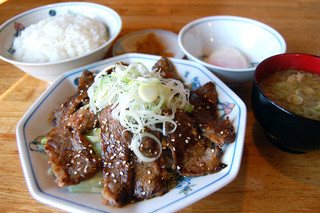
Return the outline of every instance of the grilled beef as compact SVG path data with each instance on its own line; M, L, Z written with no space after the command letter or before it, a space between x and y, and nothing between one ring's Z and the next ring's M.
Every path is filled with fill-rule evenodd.
M134 176L134 189L133 193L134 197L138 200L149 199L153 197L159 196L167 192L166 179L167 172L165 168L165 161L162 153L157 160L150 162L141 162L135 155L134 158L133 163L135 175ZM163 148L158 146L158 145L153 139L144 137L142 142L139 148L140 152L145 156L150 158L158 156L159 150ZM153 132L148 129L144 130L149 132L157 137L161 142L161 135L157 132Z
M62 187L78 183L91 177L100 169L101 165L100 159L96 155L89 141L87 141L83 135L84 131L92 128L95 123L94 115L91 114L93 118L87 118L90 114L88 110L78 110L79 112L72 114L70 120L77 121L71 125L71 123L63 122L51 130L47 135L47 139L45 149L46 153L49 157L49 162L52 166L52 170L56 177L56 181L59 187ZM83 123L79 121L88 121Z
M87 98L86 88L88 88L93 81L93 77L92 73L85 71L81 76L78 89L78 93L72 97L64 104L60 108L56 110L52 122L55 126L47 135L47 140L45 148L46 153L49 157L49 162L52 166L52 170L56 177L56 181L59 187L62 187L78 183L91 177L100 169L101 165L100 160L95 153L90 143L83 135L84 132L95 127L97 122L97 116L90 112L88 107L84 106L88 103L84 102Z
M177 170L179 174L186 176L199 176L213 173L218 171L225 167L220 161L221 155L221 149L217 147L212 147L209 141L208 141L200 135L196 127L194 120L190 117L188 113L182 110L178 110L175 114L175 121L177 124L177 128L173 133L166 136L166 141L171 152L174 161L173 168ZM168 124L167 128L172 128L172 124Z
M235 139L235 135L234 128L230 121L228 117L226 119L222 119L218 118L217 109L218 100L218 96L213 82L208 82L208 83L199 88L191 93L190 100L190 104L194 105L194 109L192 113L192 116L196 122L198 127L202 131L202 135L204 136L217 145L222 146L226 143L232 143Z
M104 188L102 194L104 199L107 204L113 206L120 207L131 202L132 198L133 188L133 170L131 166L130 153L129 145L132 137L130 133L126 131L119 121L113 118L111 113L113 108L108 107L101 111L99 118L99 122L101 129L101 145L103 165L103 176Z
M85 70L79 79L79 83L76 94L70 97L67 101L54 111L54 113L51 122L54 126L56 126L62 121L68 120L71 115L78 109L83 106L83 102L84 103L87 98L88 100L87 90L94 80L94 77L93 73L89 72L90 71Z
M102 167L104 188L101 195L109 206L120 207L137 200L142 200L162 195L167 192L166 178L167 174L166 164L172 161L171 169L176 170L180 175L192 177L215 173L227 166L221 162L222 150L219 146L233 142L235 138L234 129L229 119L220 119L217 112L218 94L212 81L191 92L190 101L194 108L192 114L182 110L176 110L174 120L177 124L177 129L172 133L164 136L147 128L143 130L157 136L160 141L164 140L171 156L170 160L162 154L157 160L150 162L141 162L130 149L132 134L123 127L120 122L112 117L112 107L107 107L98 114L93 114L87 106L88 102L87 88L93 83L94 77L92 73L85 70L79 80L79 85L76 94L70 98L54 112L52 122L55 127L47 135L47 143L45 148L59 187L76 184L93 176ZM101 129L101 159L96 156L91 145L84 136L84 132L99 125ZM152 69L163 73L164 77L178 79L178 76L172 64L167 58L163 57L154 65ZM161 148L152 138L144 138L139 149L143 155L150 158L155 157ZM173 129L172 123L166 123L166 129ZM171 114L171 109L164 112Z
M159 60L158 60L152 68L153 71L155 71L163 73L164 77L166 78L179 79L177 74L171 61L170 61L165 57L163 57Z

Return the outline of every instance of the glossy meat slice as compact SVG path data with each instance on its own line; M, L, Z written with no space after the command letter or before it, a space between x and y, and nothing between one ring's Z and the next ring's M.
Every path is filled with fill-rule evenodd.
M49 158L49 162L52 166L52 170L56 177L56 181L59 187L62 187L79 183L91 177L101 168L101 164L100 160L96 155L89 141L83 136L83 132L94 127L96 122L96 116L90 113L88 109L82 108L72 115L68 121L62 122L48 133L45 150Z
M65 120L65 122L68 128L71 128L75 133L75 131L84 132L87 130L92 129L97 125L98 120L98 116L90 111L90 109L88 105L87 106L88 102L84 102L83 104L84 106L75 111L69 118L66 122Z
M234 142L236 134L235 134L233 125L231 123L228 117L226 119L222 119L218 118L217 109L218 100L218 96L213 82L208 82L208 83L199 88L191 93L190 98L190 102L194 107L192 114L192 116L196 122L198 127L202 131L202 135L209 139L212 142L222 147L225 143L230 143Z
M133 190L133 170L131 165L129 145L130 145L132 136L128 131L124 131L124 126L123 128L119 121L113 118L111 113L112 111L111 107L108 107L101 111L99 118L99 122L101 129L101 146L103 165L103 176L104 188L102 192L102 195L107 205L113 206L120 207L131 202L132 198Z
M165 168L165 161L162 154L157 160L150 162L143 162L139 160L135 155L134 157L133 164L135 173L134 176L134 197L138 200L150 199L150 198L162 195L167 192L166 179L167 172ZM159 152L159 147L153 139L145 137L140 148L140 152L145 156L151 158L156 156ZM145 130L158 137L161 142L161 135L157 132L153 132L149 130Z
M153 71L155 71L163 73L165 78L179 79L178 75L171 61L169 61L166 57L162 57L162 58L158 60L152 68Z
M51 122L54 126L56 126L62 121L68 120L73 113L78 109L83 106L83 102L88 99L87 90L93 82L94 81L94 77L93 73L89 72L90 71L85 70L79 79L79 83L76 94L70 97L67 101L54 111L53 116Z
M165 137L168 147L171 149L172 157L174 161L173 169L177 169L178 173L184 176L200 176L217 172L226 166L219 161L222 155L222 150L218 147L211 146L211 143L207 139L202 137L199 133L196 127L194 120L190 117L188 113L182 110L178 110L175 114L175 121L178 125L176 131L170 134ZM167 128L171 128L172 123Z

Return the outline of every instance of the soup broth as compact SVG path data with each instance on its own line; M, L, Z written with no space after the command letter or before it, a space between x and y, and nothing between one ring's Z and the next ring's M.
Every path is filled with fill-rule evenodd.
M317 120L320 120L320 75L315 73L310 73L298 70L285 70L287 71L276 72L272 73L262 80L259 85L262 92L270 99L278 105L283 108L291 112L304 117Z

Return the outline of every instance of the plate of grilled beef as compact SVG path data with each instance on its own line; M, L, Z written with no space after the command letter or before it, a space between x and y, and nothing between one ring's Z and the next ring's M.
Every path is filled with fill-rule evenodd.
M234 180L240 168L245 136L246 118L246 107L242 100L215 75L199 64L186 60L132 53L114 57L78 68L65 73L55 80L30 108L22 118L17 126L16 133L20 159L28 188L32 196L39 201L69 212L172 212L183 208L219 190Z

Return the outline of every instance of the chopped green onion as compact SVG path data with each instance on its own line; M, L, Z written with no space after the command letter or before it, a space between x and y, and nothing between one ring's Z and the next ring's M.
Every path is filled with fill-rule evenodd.
M193 109L189 102L189 92L180 81L173 79L166 79L158 72L150 71L141 63L133 63L128 66L117 63L107 67L97 74L94 82L88 90L88 94L90 101L90 109L95 113L97 113L109 105L113 108L112 113L113 118L117 119L125 129L140 137L143 131L146 127L154 131L158 131L165 135L173 131L168 132L165 127L166 122L173 123L175 131L176 125L173 120L176 109L183 109L189 112ZM162 112L166 109L171 109L172 113L167 115ZM108 72L110 69L114 70L109 75ZM160 128L158 124L163 124Z

